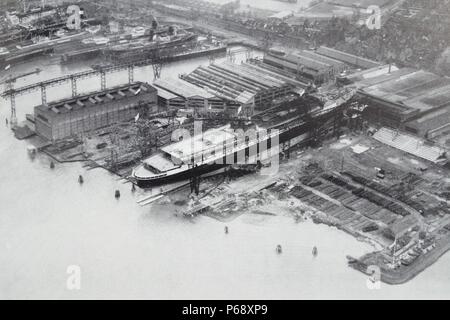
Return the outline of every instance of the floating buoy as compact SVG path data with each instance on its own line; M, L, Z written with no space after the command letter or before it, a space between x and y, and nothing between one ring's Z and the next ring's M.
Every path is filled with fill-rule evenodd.
M83 184L84 180L82 175L79 175L79 176L78 180L79 184Z
M281 245L277 245L276 250L277 253L280 254L282 253L282 249Z
M135 184L132 184L131 192L132 190L133 194L136 190L136 188Z
M318 250L316 246L314 246L312 252L312 253L315 258L318 254Z
M120 192L121 191L117 190L115 192L115 197L116 199L120 198Z
M229 231L227 226L225 226L224 230L226 235L227 234L228 234Z
M37 150L34 146L28 146L27 149L29 156L33 158L36 156Z
M55 168L55 165L53 161L51 161L50 164L50 168L53 169Z

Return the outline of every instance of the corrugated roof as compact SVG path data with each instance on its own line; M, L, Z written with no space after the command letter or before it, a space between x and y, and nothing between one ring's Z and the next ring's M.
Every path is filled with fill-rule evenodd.
M354 55L341 51L332 48L321 46L316 51L316 53L342 61L351 64L367 68L371 68L382 65L381 63L361 57Z
M255 95L266 90L271 90L275 88L282 88L286 86L292 86L286 80L281 77L276 77L272 72L268 72L264 69L255 67L245 64L238 65L230 62L226 62L218 64L214 64L204 67L200 67L184 77L184 79L204 88L218 96L229 100L233 100L239 103L244 104L252 103Z
M103 91L99 91L82 95L72 98L52 102L47 105L43 105L35 107L47 115L56 115L76 111L88 107L93 107L116 100L122 99L129 97L140 95L150 92L155 92L158 90L146 83L140 82L129 84L107 89Z
M306 56L318 61L320 61L336 67L343 68L346 64L339 60L335 59L322 55L318 54L313 51L307 50L302 50L301 53L304 56Z
M161 88L159 88L157 89L158 93L158 97L159 96L167 100L173 99L176 98L180 98L180 97L172 93Z
M439 162L439 160L446 152L439 147L427 145L422 139L390 129L386 128L382 128L376 132L373 137L377 140L385 144L408 153L435 163Z
M153 83L156 87L161 88L174 94L182 97L188 99L188 98L201 97L207 99L213 98L215 96L205 90L186 81L176 78L168 80L160 79L154 81Z
M291 77L289 77L283 74L281 74L282 71L279 73L272 69L269 68L272 67L266 64L254 64L246 63L241 66L245 67L259 70L261 72L269 74L276 78L277 78L286 82L294 86L302 88L305 88L309 85L295 79Z

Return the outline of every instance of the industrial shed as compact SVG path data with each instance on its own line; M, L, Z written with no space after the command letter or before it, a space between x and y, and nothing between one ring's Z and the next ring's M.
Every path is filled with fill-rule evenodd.
M238 104L243 108L248 115L252 114L254 109L263 109L271 105L272 101L277 98L285 96L293 90L294 85L283 79L267 72L264 69L248 64L239 65L229 62L218 64L212 64L208 66L198 68L191 73L183 76L183 79L210 92L219 97Z
M80 134L123 121L131 121L138 113L142 102L151 109L156 109L157 103L157 89L146 83L138 82L105 90L58 101L46 105L42 105L35 107L34 112L36 133L40 136L52 141Z

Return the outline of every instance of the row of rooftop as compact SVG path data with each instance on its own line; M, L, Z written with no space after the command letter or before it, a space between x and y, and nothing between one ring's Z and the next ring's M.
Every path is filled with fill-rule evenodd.
M303 77L296 72L300 66L304 74L310 70L312 78L319 72L324 72L331 78L344 70L355 67L366 68L380 65L378 63L329 48L320 46L316 51L305 50L287 54L267 55L264 61L255 61L238 64L226 62L199 67L189 74L179 76L183 79L157 79L152 86L142 83L127 85L98 92L51 103L38 107L45 113L63 114L71 111L75 111L85 107L90 107L115 100L137 95L143 91L157 90L160 100L171 102L175 100L174 106L189 108L189 101L194 100L204 100L206 105L230 102L236 105L268 105L272 100L290 92L301 94L308 88L312 81ZM277 65L270 62L268 57L284 58L288 62L283 65Z
M113 101L121 100L125 100L130 97L141 95L145 93L156 92L156 89L147 83L138 82L131 84L124 85L117 87L108 89L104 91L91 93L71 98L53 102L46 105L42 105L35 107L40 111L48 116L53 117L58 115L80 110L84 108L90 108L109 103Z
M263 60L252 60L248 62L237 64L228 61L199 67L190 73L174 79L158 79L151 85L144 83L135 83L63 100L36 107L46 118L54 118L70 112L79 112L117 101L151 93L158 98L160 107L167 106L173 110L183 109L198 110L198 108L211 109L234 107L236 111L240 107L264 110L275 100L291 93L303 94L310 86L312 81L306 77L307 72L313 78L320 73L327 75L329 81L336 79L357 86L359 96L367 99L369 105L367 109L373 120L389 126L403 129L420 136L431 138L450 131L450 79L426 71L409 68L398 68L394 65L385 65L326 47L321 47L315 50L306 50L289 53L277 53L267 54ZM284 61L284 64L270 63L274 58ZM138 103L140 99L133 98L133 104Z
M408 68L398 68L394 66L386 65L355 73L347 77L347 81L354 83L359 88L359 95L368 99L373 116L386 125L403 128L410 132L424 137L431 138L450 130L450 78L441 76L427 71Z
M332 80L339 74L348 69L366 69L376 67L382 65L378 62L360 57L328 47L322 46L314 50L303 50L287 53L282 52L269 54L264 57L265 62L274 66L293 72L302 77L305 81L309 81L318 84Z

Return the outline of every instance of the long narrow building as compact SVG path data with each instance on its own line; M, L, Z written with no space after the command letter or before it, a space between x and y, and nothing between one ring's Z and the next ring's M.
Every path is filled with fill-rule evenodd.
M158 90L158 102L160 107L169 110L182 110L199 113L203 113L213 111L225 111L229 105L227 101L207 90L183 80L176 78L171 78L170 80L158 79L153 84Z
M287 54L266 54L264 58L265 63L293 73L302 78L308 82L312 82L316 84L320 84L334 79L338 74L347 69L347 65L343 62L333 58L318 54L313 51L305 50L299 51Z
M450 79L427 71L408 68L399 68L388 66L384 66L367 70L348 77L347 80L358 87L358 96L363 98L368 107L365 111L367 118L374 122L395 128L399 128L422 137L433 139L441 135L448 135L450 131Z
M220 64L212 64L208 66L201 66L189 74L181 76L183 79L212 93L218 97L238 103L250 116L256 108L260 110L270 106L273 100L285 96L296 88L294 82L272 72L269 72L260 67L249 64L238 65L230 62L225 62Z

